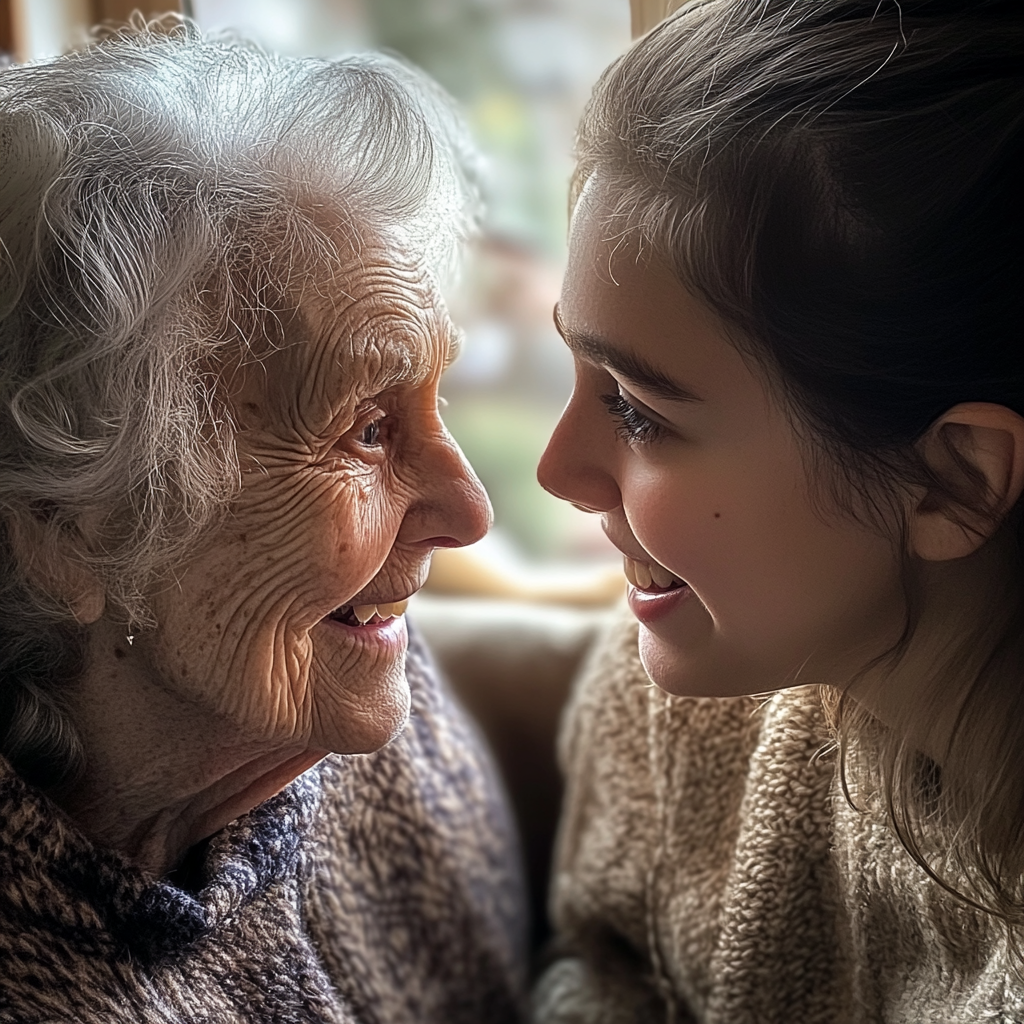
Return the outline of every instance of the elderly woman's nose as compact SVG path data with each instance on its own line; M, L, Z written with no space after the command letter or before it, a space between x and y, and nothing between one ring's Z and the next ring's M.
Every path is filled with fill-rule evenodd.
M444 432L435 436L422 454L419 497L407 514L398 538L406 543L419 543L437 547L458 547L474 543L486 534L493 522L493 514L489 498L478 477L451 436Z

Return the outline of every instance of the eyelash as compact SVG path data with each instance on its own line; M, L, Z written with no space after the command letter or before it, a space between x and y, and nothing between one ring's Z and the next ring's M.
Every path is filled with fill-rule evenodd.
M663 436L664 428L646 416L626 400L620 392L600 396L600 400L608 409L610 415L618 421L616 432L623 441L634 444L643 444L657 441Z
M372 453L376 456L382 452L387 445L391 424L391 418L376 402L356 412L355 422L338 442L341 447L351 450L351 446L367 455Z

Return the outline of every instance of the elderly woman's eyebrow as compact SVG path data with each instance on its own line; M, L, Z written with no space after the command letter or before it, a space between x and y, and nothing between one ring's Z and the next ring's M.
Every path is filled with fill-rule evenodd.
M630 382L651 395L671 401L691 403L698 403L704 401L691 390L683 386L642 357L622 350L609 341L588 333L574 330L566 326L561 316L558 303L552 312L556 329L570 350L592 362L607 366L619 373Z
M380 347L380 363L373 375L374 387L392 387L402 385L422 383L431 376L431 362L418 357L404 345L389 345L385 343ZM445 348L441 369L447 370L460 355L466 333L449 321L427 329L439 340L443 339Z
M310 324L308 337L334 348L333 362L347 375L358 369L358 387L377 391L399 386L420 384L431 376L431 360L422 358L428 338L439 335L447 340L453 328L447 325L422 325L410 327L407 320L385 316L367 321L354 327L342 318L320 326ZM447 350L445 367L450 360Z

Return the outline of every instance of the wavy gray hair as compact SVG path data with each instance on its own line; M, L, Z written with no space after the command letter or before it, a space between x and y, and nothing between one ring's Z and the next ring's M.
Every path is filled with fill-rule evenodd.
M85 643L66 596L40 584L18 554L17 536L31 530L34 547L62 545L103 581L109 600L124 610L127 623L150 621L143 594L226 508L239 485L231 418L217 390L216 361L238 348L254 353L275 337L275 311L313 266L329 270L340 256L318 210L341 215L355 245L365 233L402 247L438 275L448 268L476 213L466 137L449 101L422 75L390 58L371 54L342 60L286 59L230 39L208 39L188 20L172 19L112 36L68 57L0 71L0 723L0 750L29 781L52 787L73 776L82 765L78 742L61 709L61 691L80 671ZM78 531L85 522L94 541L86 545Z

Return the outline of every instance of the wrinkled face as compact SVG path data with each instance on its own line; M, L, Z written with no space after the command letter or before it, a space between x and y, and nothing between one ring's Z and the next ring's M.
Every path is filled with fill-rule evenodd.
M451 353L452 325L429 279L392 250L366 247L331 283L307 287L296 314L285 322L286 343L265 360L240 367L226 382L238 431L242 489L228 518L177 575L177 585L163 588L151 600L159 628L138 638L131 656L147 658L148 674L259 745L292 744L338 752L370 752L387 742L404 723L410 702L403 666L407 639L401 603L423 584L433 548L466 544L479 539L489 526L490 508L482 488L438 416L438 382Z
M760 372L752 369L727 338L723 324L662 265L638 261L635 249L604 240L597 201L585 193L572 224L569 266L558 311L563 335L575 358L577 385L538 470L541 483L560 497L602 513L607 534L626 556L632 609L640 621L640 653L649 675L668 691L697 695L728 695L762 692L799 682L841 681L894 641L904 618L899 566L890 540L838 513L829 514L816 502L795 433Z

